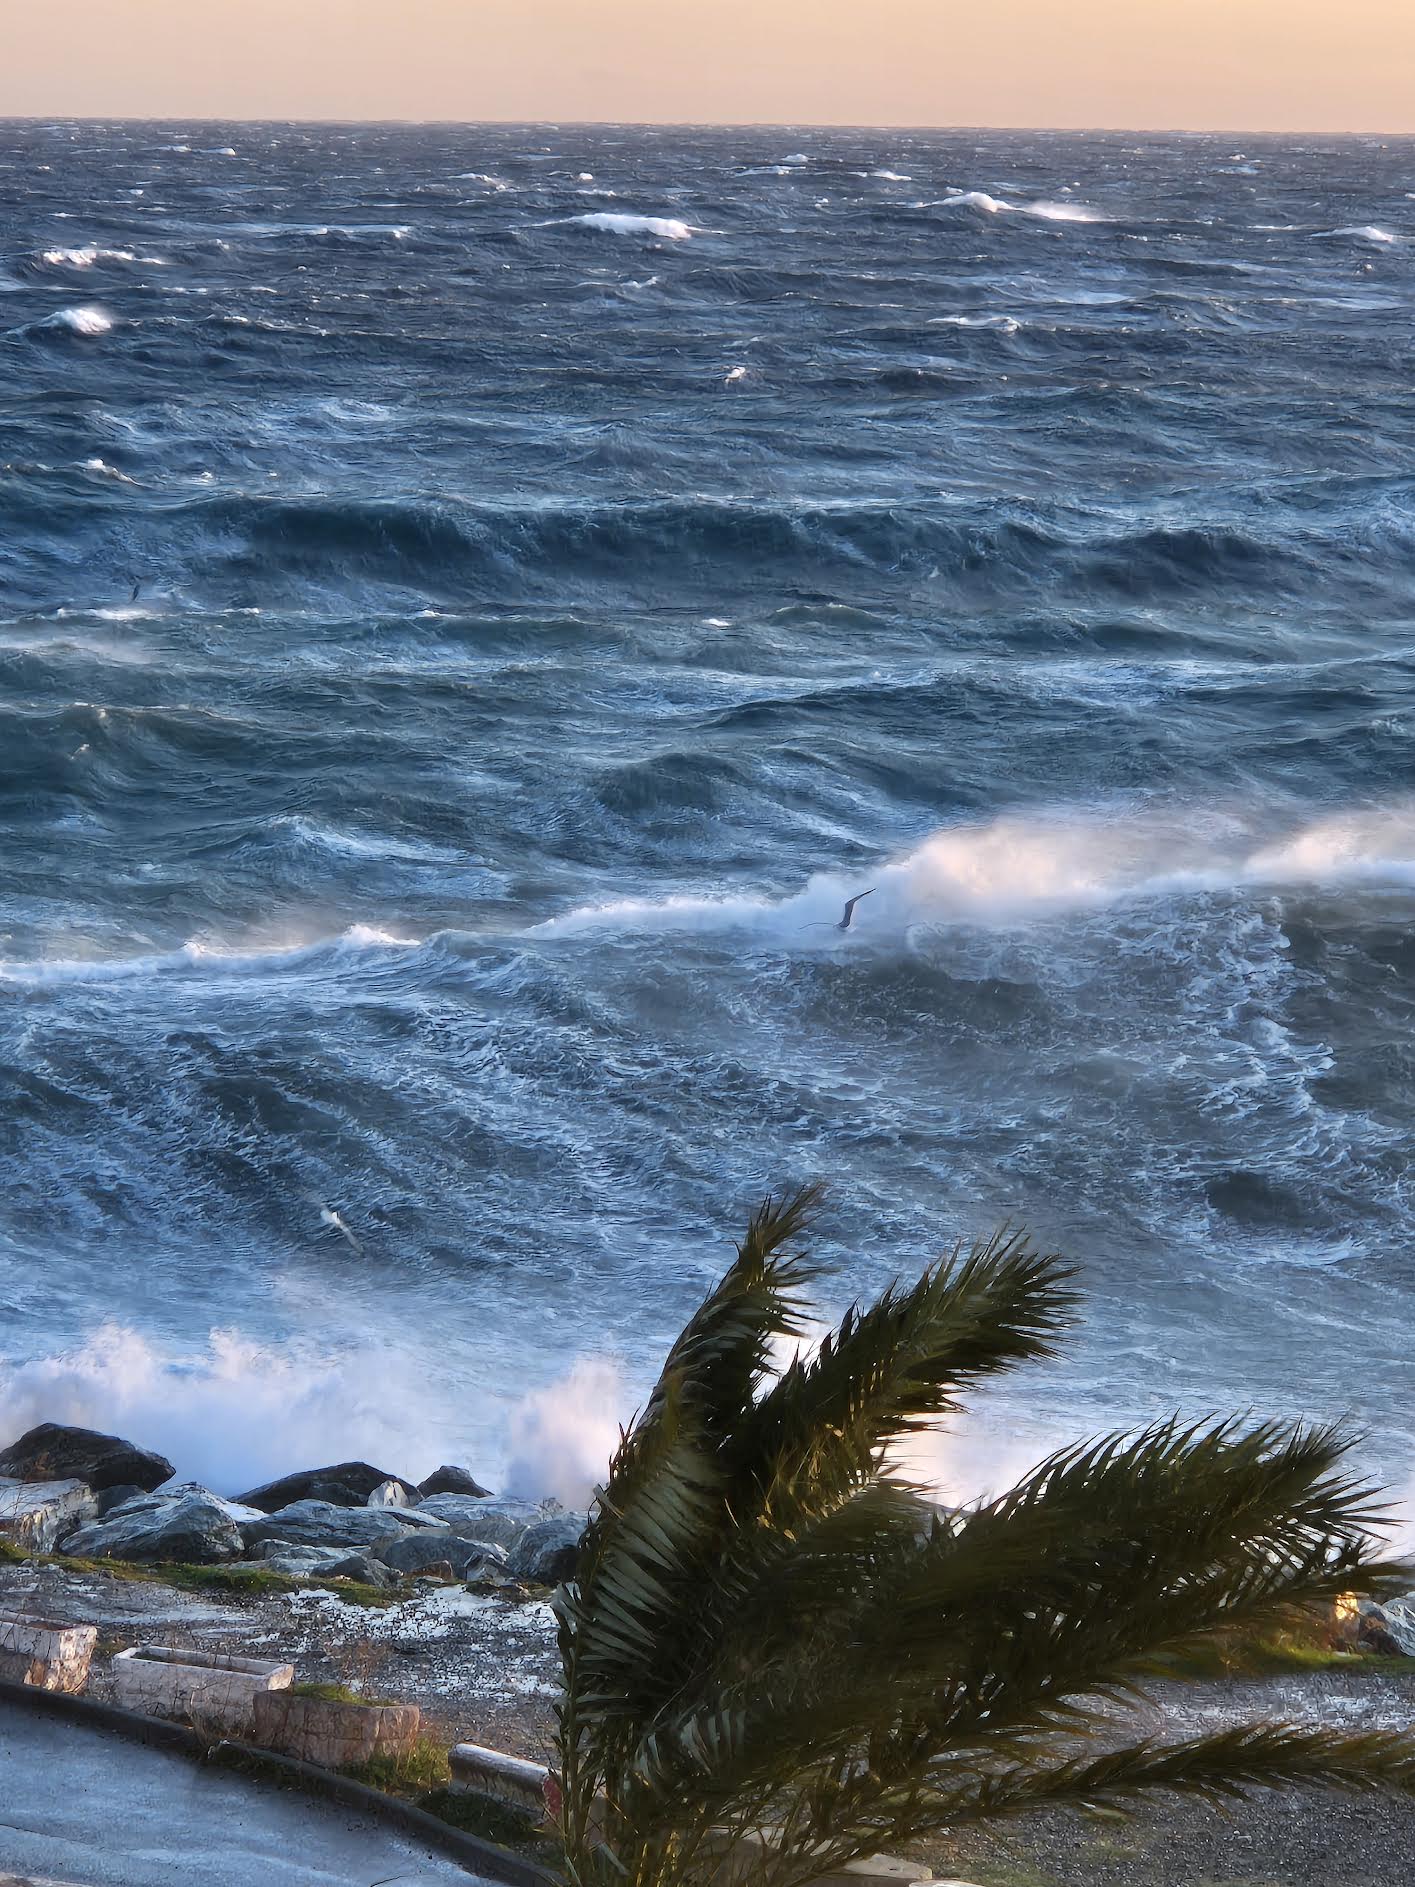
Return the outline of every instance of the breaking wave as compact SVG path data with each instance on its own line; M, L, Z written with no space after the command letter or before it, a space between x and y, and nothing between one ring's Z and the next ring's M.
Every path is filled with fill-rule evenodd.
M538 927L549 935L572 935L599 929L626 931L751 931L771 946L799 946L828 940L846 899L869 885L872 895L856 911L849 938L860 943L898 944L913 926L942 924L1005 925L1067 911L1194 893L1361 883L1415 889L1415 800L1387 807L1353 810L1261 837L1252 818L1201 821L1189 809L1111 817L1071 810L944 828L903 857L849 876L834 872L814 876L802 891L781 901L765 897L626 899L573 910Z
M607 212L593 212L556 220L561 222L621 235L648 235L669 241L680 242L689 240L695 232L695 227L680 219L648 215Z

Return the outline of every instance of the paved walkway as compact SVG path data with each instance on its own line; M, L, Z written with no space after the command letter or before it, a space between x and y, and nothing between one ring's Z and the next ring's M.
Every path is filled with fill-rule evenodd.
M138 1744L114 1734L0 1705L0 1875L36 1876L84 1887L371 1887L473 1887L478 1880L451 1860L350 1811Z

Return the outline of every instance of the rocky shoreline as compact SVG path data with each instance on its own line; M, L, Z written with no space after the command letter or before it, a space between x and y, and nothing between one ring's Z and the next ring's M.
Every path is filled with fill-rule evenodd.
M219 1654L298 1660L301 1676L420 1706L428 1732L444 1745L471 1741L544 1763L550 1757L559 1666L549 1589L571 1570L584 1514L484 1492L466 1468L444 1468L418 1485L363 1461L304 1470L231 1498L173 1479L170 1463L115 1438L45 1425L0 1452L0 1610L95 1624L99 1635L88 1694L109 1700L113 1654L152 1641ZM1186 1803L1147 1804L1122 1826L1058 1811L931 1845L922 1856L937 1872L994 1887L1339 1887L1406 1887L1415 1876L1415 1805L1384 1798L1352 1801L1304 1793L1253 1797L1228 1821ZM1181 1734L1258 1716L1408 1730L1415 1718L1415 1600L1379 1607L1354 1599L1333 1623L1334 1639L1354 1653L1325 1668L1227 1672L1157 1684L1151 1696L1155 1735Z
M554 1586L571 1572L586 1516L551 1502L492 1496L465 1468L445 1466L418 1485L359 1460L302 1470L230 1499L195 1483L175 1481L171 1462L120 1437L44 1423L0 1451L0 1541L24 1552L137 1565L248 1566L296 1581L345 1582L387 1593L409 1578L456 1581L487 1589Z

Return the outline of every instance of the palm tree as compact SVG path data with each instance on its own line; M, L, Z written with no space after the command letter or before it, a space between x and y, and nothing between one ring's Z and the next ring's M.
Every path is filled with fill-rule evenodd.
M580 1887L691 1887L745 1873L764 1887L794 1887L848 1861L942 1828L1060 1802L1099 1804L1162 1788L1216 1799L1283 1783L1415 1791L1415 1739L1262 1723L1168 1742L1127 1738L1115 1709L1169 1658L1222 1631L1265 1628L1346 1590L1389 1591L1403 1571L1376 1557L1372 1490L1341 1470L1350 1443L1325 1426L1168 1421L1055 1453L1004 1497L945 1513L892 1465L891 1448L914 1427L957 1411L962 1391L1001 1370L1048 1353L1077 1306L1068 1269L1009 1231L936 1263L909 1289L896 1285L779 1371L771 1358L806 1329L803 1293L817 1268L795 1248L819 1197L809 1188L760 1206L730 1267L675 1342L648 1404L622 1438L584 1537L578 1573L557 1600L564 1683L557 1733L568 1877Z

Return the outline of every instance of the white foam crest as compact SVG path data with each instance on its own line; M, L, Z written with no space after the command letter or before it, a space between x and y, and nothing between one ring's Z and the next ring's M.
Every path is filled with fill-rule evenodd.
M94 457L81 462L81 469L95 473L126 484L132 484L136 482L127 474L99 457Z
M110 957L0 960L0 983L31 987L86 983L117 983L170 973L199 972L221 975L265 972L291 967L324 953L358 952L418 948L418 940L364 924L354 924L335 936L237 949L204 939L191 939L175 950L151 954Z
M41 325L64 328L82 337L97 338L110 333L115 325L113 318L96 304L78 307L61 309Z
M927 325L948 325L974 330L993 330L1007 334L1018 333L1022 324L1014 317L999 313L978 315L955 314L931 318Z
M1331 230L1316 232L1320 238L1352 238L1379 245L1390 245L1400 240L1397 234L1378 226L1368 224L1357 226L1345 226Z
M649 235L674 242L690 240L696 227L676 218L617 212L591 212L553 221L562 224L573 224L620 235Z
M870 174L879 179L889 181L908 182L913 180L909 175L884 168L874 170Z
M227 1496L311 1462L359 1457L397 1464L398 1471L427 1472L439 1457L439 1413L427 1404L422 1377L411 1359L374 1346L336 1355L263 1344L230 1329L213 1329L200 1352L174 1355L130 1327L111 1321L70 1350L0 1367L0 1435L6 1442L44 1420L122 1433L172 1459L179 1479L193 1479Z
M599 930L714 933L749 930L774 947L810 948L837 943L899 942L914 925L1003 925L1070 911L1193 892L1271 886L1338 886L1355 882L1415 888L1415 801L1327 816L1277 837L1263 835L1251 815L1202 818L1182 808L1112 817L1082 810L1005 816L989 822L945 828L899 859L846 876L836 871L817 875L795 896L782 900L751 896L631 898L578 908L535 928L541 935L570 936ZM848 937L832 936L847 898L872 886L872 895L858 906Z
M479 183L489 189L499 193L511 190L514 186L508 181L486 173L469 172L457 174L453 181L466 181Z
M1010 212L1057 222L1095 223L1107 220L1102 213L1084 204L1039 200L1028 203L1014 203L980 191L966 191L938 200L932 207L976 209L992 216Z

